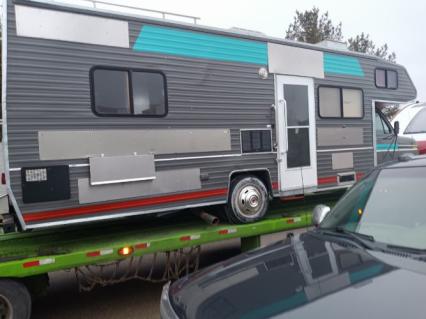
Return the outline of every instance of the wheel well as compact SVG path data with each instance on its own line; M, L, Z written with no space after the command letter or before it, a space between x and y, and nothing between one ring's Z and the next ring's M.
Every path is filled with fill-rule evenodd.
M270 175L268 170L255 170L251 171L238 171L231 173L229 181L229 185L231 185L231 182L236 178L242 176L247 176L252 175L257 177L263 182L267 189L270 196L273 196L273 193L271 180ZM230 186L229 189L228 193L230 193Z

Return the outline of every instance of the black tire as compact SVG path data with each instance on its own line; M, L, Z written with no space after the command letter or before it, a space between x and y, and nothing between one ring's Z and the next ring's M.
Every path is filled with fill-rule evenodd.
M227 205L225 207L225 215L229 222L239 224L251 223L259 220L263 218L268 210L269 202L269 197L267 189L263 182L257 177L250 175L244 175L236 178L231 182L230 193Z
M0 281L0 319L29 319L31 315L31 296L28 290L25 285L19 282L11 280L5 279Z

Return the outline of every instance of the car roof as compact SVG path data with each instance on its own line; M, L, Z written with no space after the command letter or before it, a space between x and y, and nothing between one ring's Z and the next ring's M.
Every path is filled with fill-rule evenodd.
M426 155L420 155L414 156L409 154L405 154L401 156L400 156L398 160L399 161L391 162L388 164L381 167L381 169L394 168L425 167L426 167Z

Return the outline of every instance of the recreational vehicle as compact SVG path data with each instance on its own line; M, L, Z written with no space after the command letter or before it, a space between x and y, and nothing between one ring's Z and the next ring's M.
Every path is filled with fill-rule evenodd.
M45 1L7 0L3 6L3 85L2 90L3 140L5 168L4 177L11 211L21 229L43 228L214 205L224 205L228 220L237 223L253 222L264 216L270 199L344 188L353 184L378 163L377 151L388 153L395 149L394 131L390 126L388 137L377 141L375 115L376 103L405 103L416 98L416 90L405 68L373 56L351 52L338 44L323 43L312 45L289 41L239 29L225 30L141 15L133 10L78 6ZM415 151L415 144L408 144L408 151Z

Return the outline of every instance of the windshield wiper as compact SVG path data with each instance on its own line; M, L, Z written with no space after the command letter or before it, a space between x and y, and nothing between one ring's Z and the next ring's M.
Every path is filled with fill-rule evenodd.
M390 244L386 244L386 248L393 252L397 251L405 253L422 257L425 257L426 255L426 249L415 248L411 247L402 246Z
M350 231L341 226L337 226L336 229L337 232L342 233L346 235L348 235L354 238L356 238L371 241L369 242L374 242L375 240L373 236L371 235L361 233Z
M347 230L341 226L337 226L336 228L329 228L323 229L319 228L318 230L322 233L327 235L346 239L350 240L356 243L358 247L359 246L363 248L371 249L375 249L375 245L373 244L375 241L373 236L365 234L353 232Z

